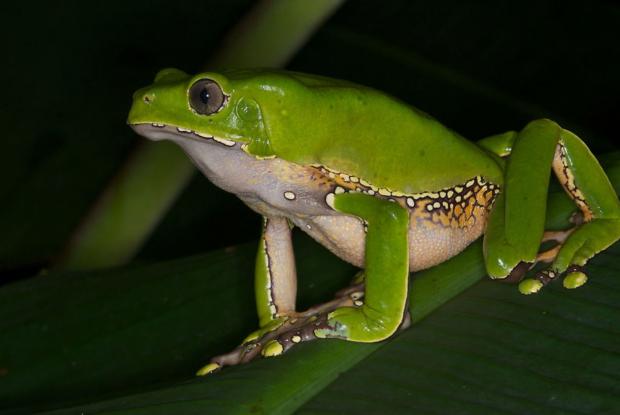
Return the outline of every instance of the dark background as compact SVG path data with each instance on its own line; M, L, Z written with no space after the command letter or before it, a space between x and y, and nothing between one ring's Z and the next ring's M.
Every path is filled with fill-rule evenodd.
M185 382L208 356L227 350L256 326L251 284L254 243L190 259L162 262L258 239L260 218L236 199L197 174L136 258L141 264L108 271L56 274L27 280L54 259L89 209L133 150L143 141L124 124L133 91L149 83L159 69L173 65L191 73L202 70L231 27L249 10L254 1L110 1L104 2L4 2L0 8L0 37L2 41L0 138L0 284L23 279L22 284L5 284L0 293L0 381L0 408L22 407L21 413L32 413L31 408L95 400L149 389L162 382ZM620 108L620 7L611 1L502 1L422 0L348 1L292 59L289 68L351 80L387 91L429 113L471 140L523 126L532 119L548 116L580 135L598 155L619 149L616 125ZM305 407L317 414L332 405L381 408L386 404L401 404L407 414L414 403L424 409L430 395L435 412L471 401L483 403L474 414L495 407L515 413L551 413L549 408L579 413L597 413L594 401L607 393L617 404L617 292L617 253L599 254L597 276L583 289L567 293L557 284L538 296L521 297L514 288L488 282L460 296L355 369L346 372ZM302 241L297 252L303 305L323 301L349 280L352 270ZM213 393L212 402L240 402L243 389L230 388L227 378L264 382L263 374L278 367L286 369L293 359L259 363L223 373L220 390L216 379L195 390ZM169 396L156 389L149 399L154 409ZM174 398L184 400L189 392L181 386Z
M1 133L0 170L0 282L30 276L60 252L68 237L140 139L124 124L133 90L150 83L157 69L172 65L192 73L200 70L234 23L249 10L252 1L140 1L6 3L2 6L0 35L3 40ZM620 78L620 9L615 2L597 1L402 1L348 1L316 34L288 65L292 69L343 78L384 90L424 110L470 139L521 127L534 117L550 117L582 136L596 154L617 149ZM259 233L259 218L234 198L197 175L137 257L140 262L185 256L254 239Z

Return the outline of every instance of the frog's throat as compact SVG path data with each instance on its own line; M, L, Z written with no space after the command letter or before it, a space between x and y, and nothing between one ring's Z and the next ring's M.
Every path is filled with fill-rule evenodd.
M249 154L245 149L246 144L199 133L185 128L167 125L149 123L130 124L138 134L153 140L170 140L181 147L200 171L213 183L224 190L240 197L255 198L259 196L271 200L280 199L282 193L279 189L282 185L282 178L276 174L267 174L273 169L283 174L287 172L273 167L273 163L284 164L288 163L276 158L265 159ZM302 193L302 187L292 189L297 193Z
M138 123L136 124L130 124L131 128L138 134L154 141L164 140L191 139L206 141L211 140L227 147L233 147L238 143L228 139L210 135L180 127L158 123Z

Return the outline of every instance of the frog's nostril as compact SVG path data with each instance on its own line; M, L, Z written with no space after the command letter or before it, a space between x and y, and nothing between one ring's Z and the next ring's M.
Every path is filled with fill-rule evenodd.
M145 104L149 104L154 101L155 97L154 94L148 93L143 95L142 99Z

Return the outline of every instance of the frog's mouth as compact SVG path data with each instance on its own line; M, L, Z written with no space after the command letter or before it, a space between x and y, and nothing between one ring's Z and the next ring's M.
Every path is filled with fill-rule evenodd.
M129 125L136 133L153 141L166 140L170 140L175 141L181 139L193 139L202 141L211 140L227 147L233 147L238 143L228 139L218 137L176 126L157 123L136 123Z

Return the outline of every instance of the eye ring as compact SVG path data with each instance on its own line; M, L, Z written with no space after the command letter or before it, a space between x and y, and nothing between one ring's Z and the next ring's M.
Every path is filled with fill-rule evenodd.
M218 84L214 81L207 78L196 81L189 89L188 94L190 107L197 113L203 115L211 115L221 110L225 104L226 96Z

